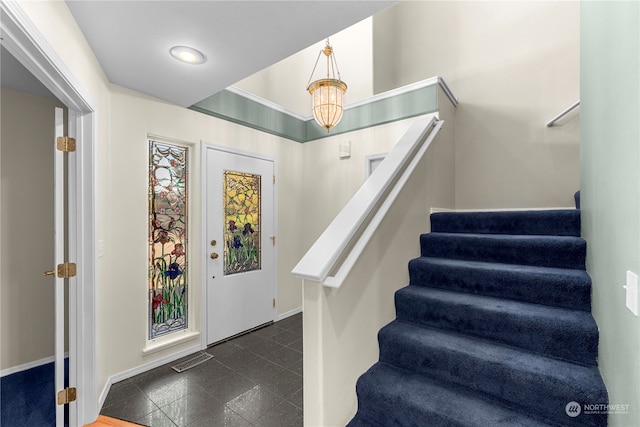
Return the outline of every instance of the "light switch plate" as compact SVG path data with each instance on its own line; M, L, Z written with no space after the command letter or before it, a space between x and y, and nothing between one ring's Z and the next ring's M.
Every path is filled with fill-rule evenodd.
M638 316L638 275L630 271L626 271L626 305L629 310L636 316Z
M100 239L97 242L97 258L102 258L104 255L104 240Z
M349 140L347 141L341 141L339 144L339 158L342 159L347 159L351 157L351 141Z

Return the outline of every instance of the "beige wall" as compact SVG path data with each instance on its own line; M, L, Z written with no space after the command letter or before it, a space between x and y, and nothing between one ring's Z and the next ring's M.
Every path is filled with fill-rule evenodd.
M2 296L0 312L1 320L0 369L7 369L52 357L54 353L54 293L53 278L43 277L42 273L52 269L54 264L53 251L54 244L53 223L54 107L63 107L59 102L2 87L0 94L1 102L0 171L1 175L0 230L1 245L0 290Z
M303 196L305 210L309 213L305 222L305 231L302 236L305 251L311 246L365 180L365 156L373 154L388 153L413 122L413 118L395 123L391 126L379 126L361 131L343 134L310 142L304 144L303 161L305 167L303 173L303 181L305 190ZM339 159L340 144L351 143L351 154L349 158Z
M565 120L562 126L550 129L545 127L545 122L579 99L579 2L536 1L532 2L485 1L473 2L404 1L374 16L374 92L378 93L436 75L444 78L460 101L456 121L456 208L490 208L571 206L573 193L579 188L579 126L577 120Z

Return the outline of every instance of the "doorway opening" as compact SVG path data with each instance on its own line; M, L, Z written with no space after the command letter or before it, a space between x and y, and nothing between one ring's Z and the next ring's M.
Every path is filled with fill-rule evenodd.
M1 245L2 323L2 403L0 424L16 426L38 425L47 426L55 425L54 378L54 361L55 289L54 280L41 274L54 266L54 139L55 109L65 106L32 76L9 52L2 48L2 63L0 163L2 174L2 187L0 208L1 228L0 235ZM68 353L68 323L63 330L64 353ZM68 379L68 363L62 363L62 377ZM64 319L68 319L68 298L64 302ZM14 76L21 76L19 82Z

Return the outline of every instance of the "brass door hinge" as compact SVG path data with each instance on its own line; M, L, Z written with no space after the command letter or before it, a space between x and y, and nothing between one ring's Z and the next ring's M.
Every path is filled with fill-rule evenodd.
M57 276L60 278L67 278L74 277L76 276L77 268L75 263L72 263L66 262L58 265L57 270Z
M56 142L56 146L59 151L66 152L74 152L76 149L76 139L71 137L57 137Z
M275 297L272 301L273 308L277 307L276 306L276 302Z
M276 236L271 236L270 238L272 241L272 243L275 247L276 241Z
M274 174L273 176L273 184L275 184L276 180L276 178Z
M71 388L66 388L58 392L57 397L57 404L60 405L64 405L76 401L77 395L77 391L75 387L69 387Z

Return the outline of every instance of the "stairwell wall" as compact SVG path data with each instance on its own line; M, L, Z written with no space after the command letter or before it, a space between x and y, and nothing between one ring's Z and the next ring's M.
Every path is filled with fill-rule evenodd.
M609 403L616 405L628 405L628 410L609 414L609 425L613 427L638 425L640 412L640 319L625 307L625 283L627 270L640 274L640 155L640 82L640 2L581 2L581 164L582 174L581 187L582 233L588 244L587 269L593 280L593 313L600 329L599 366L609 393Z
M580 2L466 1L459 2L429 1L403 1L373 16L374 39L374 94L436 75L443 76L460 101L456 119L456 209L482 208L549 207L573 206L572 195L579 187L579 127L576 113L569 115L553 128L547 128L544 123L579 99L579 18Z

